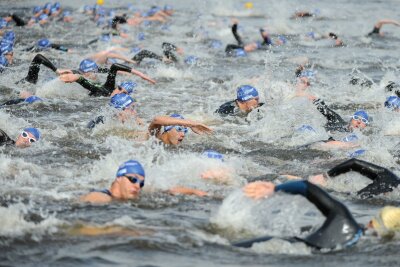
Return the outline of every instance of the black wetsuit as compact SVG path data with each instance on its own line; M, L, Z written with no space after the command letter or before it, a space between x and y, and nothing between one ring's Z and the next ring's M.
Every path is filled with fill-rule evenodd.
M353 158L342 163L336 166L328 171L328 176L333 177L351 171L355 171L365 176L373 181L373 182L356 193L363 198L370 198L376 195L384 193L393 191L393 188L397 188L400 183L400 179L393 173L389 170L385 168L368 162Z
M118 24L122 24L127 23L126 17L125 13L123 16L115 16L112 20L111 26L113 30L114 29L117 30L117 26Z
M15 141L10 138L5 132L0 129L0 146L6 146L15 145Z
M16 26L22 27L23 26L27 25L27 23L21 18L17 15L15 14L9 14L9 15L13 20L16 24Z
M369 33L368 32L368 36L373 36L371 35L379 34L380 30L380 28L374 27L372 31Z
M40 69L40 65L43 65L50 69L55 73L57 69L47 58L40 54L37 54L32 61L30 65L28 73L26 77L18 82L17 83L21 82L22 81L26 81L30 83L36 84L38 80L38 77Z
M233 24L231 29L234 37L237 42L237 44L228 44L225 49L225 51L227 54L228 55L234 55L234 50L239 49L245 50L244 49L244 43L241 37L237 32L238 25L237 24ZM262 35L263 39L263 41L260 48L268 48L270 44L271 45L272 45L272 41L267 35L266 37ZM261 30L260 28L261 33L263 32L262 28Z
M137 64L141 64L139 63L145 58L152 58L161 61L163 60L163 57L158 55L155 53L151 51L147 50L142 50L131 59L137 62ZM173 52L177 50L177 48L175 45L165 42L162 45L163 53L166 58L174 62L178 62L178 58L176 56Z
M49 48L50 48L61 51L66 52L68 52L68 48L65 47L65 46L58 44L54 44L52 43ZM36 46L32 46L30 47L25 49L22 51L32 52L36 53L42 51L43 49Z
M295 237L291 238L282 238L289 241L300 241L315 248L322 249L332 249L339 246L344 247L348 247L353 245L358 241L362 234L362 230L345 205L333 198L326 192L317 186L307 181L296 181L282 184L275 187L275 191L281 191L292 194L299 194L305 197L318 208L318 210L327 218L323 224L318 230L304 238ZM268 236L235 243L233 245L241 247L250 247L255 243L269 240L274 237Z
M241 111L239 108L239 107L236 102L238 100L231 100L233 101L229 101L221 105L221 106L214 112L219 114L222 116L236 116L243 113ZM265 104L260 102L258 107L259 107ZM245 114L244 112L243 114Z
M21 103L25 101L25 98L18 98L16 99L12 99L5 102L1 104L0 103L0 107L12 105L15 105Z
M129 67L118 63L114 63L109 69L107 68L99 68L99 72L104 73L108 73L108 75L105 83L102 85L99 83L95 83L81 76L79 78L76 82L86 89L90 91L89 95L92 96L110 96L114 89L115 89L116 77L118 71L122 71L131 72L132 68Z
M313 100L313 104L316 105L318 111L324 116L325 116L328 121L324 127L328 131L351 132L350 131L348 127L348 122L347 122L339 115L328 107L327 106L324 101L320 99Z

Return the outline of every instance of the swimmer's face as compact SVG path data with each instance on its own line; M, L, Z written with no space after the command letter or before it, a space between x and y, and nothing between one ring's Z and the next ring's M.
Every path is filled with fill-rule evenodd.
M140 175L136 174L125 174L124 176L118 177L120 194L122 200L134 199L138 197L141 191L140 182L144 182L144 177Z
M351 119L350 124L351 128L356 129L363 129L368 125L360 120Z
M251 112L251 111L259 106L259 98L257 97L255 98L253 98L246 101L241 102L239 101L240 104L239 107L241 110L247 113Z
M177 131L177 130L175 127L173 128L167 132L166 132L168 139L169 143L173 145L177 145L181 143L183 140L185 136L185 133L182 131Z
M87 72L82 74L85 78L93 80L96 80L97 78L97 74L96 76L95 72Z
M15 143L15 145L19 148L23 148L30 147L32 143L36 142L36 139L33 134L32 134L28 132L23 131L18 137Z
M4 56L7 60L9 64L12 64L13 60L13 52L9 52L11 53L4 54Z

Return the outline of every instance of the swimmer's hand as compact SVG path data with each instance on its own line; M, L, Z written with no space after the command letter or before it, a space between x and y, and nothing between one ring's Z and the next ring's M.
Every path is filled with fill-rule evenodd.
M327 183L327 181L325 177L324 178L323 174L319 174L319 175L310 176L308 180L310 182L316 185L323 186L321 187L326 187Z
M57 69L56 72L58 75L67 74L71 74L72 72L72 70L68 69Z
M243 191L246 196L253 199L259 199L271 196L274 192L275 190L275 186L274 184L270 182L257 181L255 182L250 183L243 188Z
M75 82L79 79L80 75L76 74L63 74L59 76L59 79L64 82L66 83L70 83Z
M214 131L212 129L205 125L201 123L195 122L193 122L189 125L188 125L192 130L194 132L197 134L210 134Z
M190 195L195 195L201 197L209 195L207 193L207 192L195 189L183 187L178 186L168 190L169 193L175 195L179 194Z

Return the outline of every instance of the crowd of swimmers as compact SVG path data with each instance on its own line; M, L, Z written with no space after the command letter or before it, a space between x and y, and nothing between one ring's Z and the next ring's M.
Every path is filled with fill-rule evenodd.
M391 192L400 185L400 178L388 169L362 160L353 158L346 160L325 173L311 176L307 179L291 176L289 178L298 180L276 185L272 182L258 181L247 184L243 189L245 196L255 199L270 197L277 192L302 195L317 207L326 218L324 224L316 231L304 238L296 237L284 238L291 242L302 242L317 249L347 248L356 244L367 229L373 229L380 234L391 234L400 229L400 208L387 206L366 226L362 227L356 222L348 208L341 202L334 198L323 189L336 176L351 171L358 172L372 181L370 184L356 193L362 200ZM60 66L46 57L43 53L51 48L68 54L74 49L42 37L36 43L25 48L21 52L36 53L25 76L18 83L37 84L40 70L43 66L53 71L60 81L67 83L76 83L88 91L89 97L109 97L109 105L117 110L115 119L123 123L132 119L142 126L144 123L137 113L135 107L136 101L132 96L137 83L129 80L116 84L117 74L122 72L135 75L152 84L157 83L154 79L130 66L138 67L144 59L151 59L166 63L174 63L179 62L184 49L167 42L161 43L162 55L146 49L137 49L131 59L116 49L101 51L82 59L77 69L70 66ZM15 13L6 14L0 21L0 71L5 73L13 68L14 62L14 47L16 40L15 27L31 27L36 24L46 28L58 23L74 23L74 12L64 9L59 2L34 7L31 14L24 14L26 18ZM307 92L313 72L302 65L295 72L297 80L297 92L299 96L306 96L315 107L326 119L325 129L329 133L342 132L348 134L345 138L338 140L333 137L323 141L326 145L341 147L357 139L354 130L363 130L372 123L371 117L366 110L355 110L349 121L344 119L321 99ZM120 26L124 23L133 27L141 24L152 23L163 23L171 19L175 11L169 4L163 7L153 6L148 10L142 11L133 8L131 14L116 14L114 10L105 8L101 5L85 6L80 12L92 19L104 32L100 37L92 41L88 45L116 37L123 38L127 35ZM129 200L138 198L146 180L145 170L138 159L131 159L121 163L109 188L92 191L80 197L80 201L102 204L117 200ZM150 120L146 130L136 134L145 140L154 135L162 144L175 146L181 144L189 130L197 134L212 134L213 130L205 124L185 118L177 113L166 115L159 115ZM259 91L253 85L242 85L236 88L234 99L216 107L215 113L223 118L234 116L246 117L250 112L259 112L264 103L260 102ZM241 57L253 52L268 50L271 46L284 45L288 41L282 34L274 40L264 28L258 29L261 37L258 41L245 43L238 32L239 22L233 19L231 30L236 43L226 44L225 51L227 57ZM0 145L26 148L36 144L41 138L41 130L27 125L14 140L4 131L0 129ZM397 94L388 97L383 105L393 111L400 111L400 86L391 81L386 87L387 91ZM45 100L28 92L20 92L18 97L1 103L0 108L23 103L30 104ZM181 186L171 189L169 193L205 196L207 192ZM386 24L400 26L399 22L387 19L378 21L368 36L382 36L381 27ZM250 247L255 243L270 240L271 235L248 240L234 242L233 246ZM292 18L297 19L318 16L318 12L304 12L295 12ZM333 40L333 46L343 46L344 42L336 34L331 32L325 37ZM92 129L104 121L104 116L100 115L88 123L88 128ZM206 157L221 160L224 156L216 151L211 150L205 152ZM97 73L106 73L107 77L103 84L98 81ZM197 59L193 56L188 62ZM144 38L142 33L137 39Z

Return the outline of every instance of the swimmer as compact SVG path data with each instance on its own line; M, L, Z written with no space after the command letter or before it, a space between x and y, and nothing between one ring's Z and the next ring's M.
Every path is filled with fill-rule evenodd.
M108 203L114 200L119 200L124 201L128 200L137 199L145 183L145 172L142 166L138 161L134 160L129 160L120 165L117 171L115 180L114 180L109 189L97 190L94 191L81 197L80 196L80 201L85 202L96 204L103 204Z
M163 56L160 56L148 50L142 50L133 57L132 60L136 62L138 64L140 64L143 59L146 58L150 58L165 62L165 63L178 62L177 56L172 52L176 51L178 54L182 55L183 53L183 49L179 48L174 45L170 43L164 42L162 45L163 52Z
M328 38L330 38L334 40L335 41L335 45L334 46L338 47L343 46L344 46L344 45L343 41L339 38L337 34L331 32L328 34Z
M38 129L34 128L30 127L32 128L25 128L18 136L16 140L17 141L12 140L4 131L0 130L0 146L14 146L14 145L19 148L25 148L29 147L34 143L38 141L39 141L41 135Z
M42 99L36 96L31 95L25 96L23 94L27 92L24 92L20 94L20 98L12 99L5 102L1 104L0 103L0 107L8 106L12 105L21 104L19 103L31 104L39 101L43 101Z
M178 145L184 140L185 136L188 132L188 128L192 128L190 129L197 134L211 134L213 130L201 123L194 121L186 119L182 116L178 114L173 114L169 116L158 116L153 119L148 128L149 135L153 135L162 142L167 145ZM161 131L162 127L164 128L164 131Z
M359 241L361 236L368 230L373 232L384 238L393 237L396 232L400 231L400 208L389 206L384 207L375 218L373 218L365 228L357 223L346 206L342 203L332 197L326 192L317 186L307 181L301 181L289 182L282 184L276 186L270 182L257 181L246 185L243 189L246 196L254 199L258 199L270 197L276 192L283 192L291 194L298 194L303 196L317 207L326 218L322 226L317 230L304 238L296 237L282 237L282 239L291 242L302 242L311 247L318 249L327 249L348 248L355 245ZM233 243L234 246L250 248L255 243L267 241L276 237L270 236L262 237Z
M400 98L397 96L389 96L384 103L384 106L389 109L393 111L399 112L400 110Z
M385 87L385 91L388 92L394 92L399 98L400 96L400 84L399 86L398 82L389 81L387 85Z
M325 126L324 126L327 131L351 132L355 129L359 129L361 130L367 127L370 123L370 118L367 112L363 110L359 110L354 113L350 120L351 121L346 122L342 117L328 107L323 100L314 98L313 103L317 108L318 111L328 120Z
M58 44L53 43L47 39L45 38L38 40L37 44L34 46L32 46L23 50L24 51L34 52L35 53L50 49L50 48L53 49L65 52L71 52L71 49L65 47L65 46Z
M223 116L228 116L246 115L252 111L252 110L257 108L263 105L265 103L259 103L259 95L257 89L249 85L244 85L237 88L237 98L234 100L225 103L218 108L215 112Z
M237 20L234 20L234 22L232 26L232 32L237 42L237 46L236 44L228 44L225 49L226 54L229 56L242 56L246 55L247 52L251 52L256 50L259 49L266 49L271 45L273 44L272 40L264 29L260 29L260 33L263 39L263 42L253 42L245 45L240 36L237 32L238 24Z
M385 35L379 30L381 29L383 25L388 24L394 25L396 26L400 26L400 23L398 21L387 19L382 19L384 20L379 20L374 26L373 30L369 33L368 32L368 36L377 36L377 35L382 37L383 36Z

